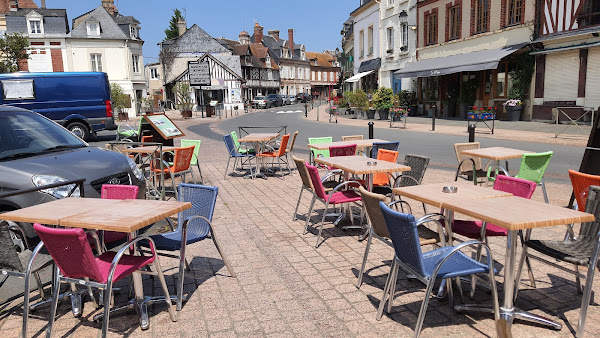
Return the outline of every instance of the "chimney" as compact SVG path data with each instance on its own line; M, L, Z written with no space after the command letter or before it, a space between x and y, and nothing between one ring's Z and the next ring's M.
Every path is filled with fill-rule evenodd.
M180 18L177 24L178 28L178 35L181 36L187 31L187 28L185 19L181 18Z
M239 35L239 41L242 45L246 45L250 44L250 37L248 32L246 31L242 31Z
M41 7L42 9L46 9L46 2L45 0L41 0Z
M291 56L290 54L290 56L293 57L294 49L293 33L293 29L288 29L288 43Z
M277 41L279 41L279 35L280 31L278 30L269 30L268 33L268 35L275 39Z
M258 24L258 22L256 22L254 27L254 31L255 43L262 43L263 35L263 27Z
M101 3L103 8L105 8L113 17L117 11L116 12L116 8L114 5L114 0L102 0Z
M18 1L16 0L10 0L9 3L9 11L17 11L18 9Z

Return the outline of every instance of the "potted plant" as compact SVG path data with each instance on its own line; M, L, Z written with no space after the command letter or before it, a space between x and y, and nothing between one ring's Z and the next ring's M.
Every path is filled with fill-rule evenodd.
M356 109L356 107L354 97L354 93L350 91L347 91L343 93L344 101L346 102L347 110L350 114L354 114ZM352 118L356 118L356 114L355 116Z
M111 91L111 102L112 106L118 114L118 120L121 121L129 120L128 113L124 110L129 104L129 95L125 94L123 88L119 85L115 83L111 83L110 87Z
M374 119L375 111L375 109L373 99L373 94L374 93L370 92L367 94L368 104L368 108L366 111L366 118L369 119Z
M503 103L503 104L505 108L508 120L511 121L519 121L520 119L521 114L523 110L523 102L519 99L510 99Z
M408 112L410 116L416 116L418 111L417 104L416 93L411 91L406 90L402 90L398 93L398 97L399 105L401 106L408 107Z
M363 90L359 89L355 92L354 93L353 97L354 101L354 104L356 108L356 112L357 118L366 118L366 112L369 108L369 103L367 94L363 91Z
M192 118L192 109L193 105L190 94L190 87L188 83L184 82L178 82L173 88L175 95L177 109L180 111L182 118Z
M408 115L408 109L405 107L391 107L389 111L391 116L391 120L394 121L399 121L403 118L406 118Z
M467 108L473 105L475 101L476 97L476 92L478 84L478 78L473 78L462 83L461 92L457 100L459 104L460 117L464 119L467 117Z
M150 96L146 96L146 97L141 100L140 99L140 104L142 111L144 111L146 114L155 112L154 111L154 103L151 97Z
M373 104L379 115L379 120L389 120L389 109L392 108L394 97L392 88L380 87L376 92L373 97Z
M508 96L509 100L504 103L507 115L509 121L517 121L519 120L524 107L524 100L529 90L534 71L535 61L535 57L526 52L516 57L516 68L510 72L510 76L512 77L513 81L511 89L509 91Z

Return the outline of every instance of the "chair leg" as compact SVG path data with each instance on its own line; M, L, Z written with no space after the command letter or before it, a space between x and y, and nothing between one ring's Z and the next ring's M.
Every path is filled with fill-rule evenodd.
M523 267L525 260L527 257L527 246L523 244L523 250L519 263L516 274L515 284L515 288L514 293L513 302L516 302L517 296L519 289L520 279Z
M435 280L435 276L431 276L428 282L424 300L423 299L418 317L415 329L415 337L419 336L422 329L423 324L426 311ZM451 282L447 279L447 284L449 284L449 290L451 290Z
M597 244L590 259L590 263L588 268L588 272L586 278L586 283L582 300L582 304L581 306L576 337L579 338L583 337L584 333L584 329L587 312L589 305L591 297L594 275L596 268L598 258L599 254L600 246Z
M297 213L300 203L304 188L302 186L301 188L297 203L294 213L293 218L293 220L296 220L297 218Z
M230 163L231 158L230 156L227 162L226 168L224 174L223 179L226 179L229 165Z
M324 225L325 218L329 207L329 205L327 202L326 204L320 225L316 243L315 248L318 248L320 241L321 236Z
M154 263L154 268L156 269L163 292L165 297L165 301L167 302L168 306L168 310L170 318L173 322L177 322L177 317L173 309L172 303L169 291L165 281L163 272L158 259L158 256L156 255Z
M390 287L392 282L393 272L396 265L396 256L394 255L392 259L392 263L390 268L390 272L388 274L381 299L380 302L376 316L376 320L381 320L385 306Z
M540 183L542 187L543 194L545 203L548 204L549 204L549 200L548 198L546 189L544 180L543 177Z
M200 177L200 181L203 185L204 181L201 169L199 163L199 161L197 161L196 163L199 173Z
M215 246L221 257L225 265L226 266L231 277L236 277L236 275L233 269L228 260L222 251L219 245L212 227L211 228L211 237Z
M189 271L191 271L191 267L190 267L189 263L186 258L184 258L186 270Z
M394 300L395 290L397 282L397 278L399 269L399 264L396 264L393 270L393 274L389 290L389 299L387 305L388 305L388 309L387 310L388 314L392 312L393 300Z
M24 298L23 307L23 314L22 333L22 337L27 337L27 329L29 314L29 310L30 288L30 277L31 273L28 269L25 274ZM40 288L39 284L38 283L38 288ZM37 277L37 272L35 272L35 273Z
M311 215L316 199L316 194L313 193L313 197L306 218L304 233L303 232L304 236L308 231L308 225Z
M360 288L362 284L362 280L365 269L366 264L368 255L369 252L372 239L373 233L372 229L369 229L369 233L362 263L361 268L359 272L357 284L357 288Z
M54 282L52 299L50 316L47 331L47 337L50 338L52 335L52 330L56 315L57 308L60 288L60 279L58 267L55 266L53 269ZM26 326L22 329L25 330Z
M45 298L45 293L43 288L43 284L39 275L39 272L37 271L35 272L33 272L34 277L36 281L36 283L38 287L38 291L42 300L43 299Z
M104 292L103 307L104 305L103 314L103 319L102 317L103 322L102 327L102 337L106 337L108 332L109 323L110 307L112 296L112 280L108 280L105 291Z
M575 269L576 283L576 288L578 293L580 294L584 293L583 292L581 285L581 279L579 275L580 271L579 272L579 267L578 265L574 265Z
M177 299L176 311L181 311L182 307L184 286L185 270L184 266L185 262L185 257L186 245L185 241L182 241L180 252L180 258L178 276ZM184 228L182 235L182 238L187 238L186 233L188 228Z

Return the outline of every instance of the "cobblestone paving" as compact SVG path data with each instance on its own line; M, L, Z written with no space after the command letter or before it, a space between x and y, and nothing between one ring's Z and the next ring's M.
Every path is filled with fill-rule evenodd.
M359 290L355 285L366 242L357 242L358 231L343 231L329 222L325 224L324 241L318 249L314 248L315 228L303 236L304 222L310 199L305 193L300 206L298 220L291 220L302 181L296 172L281 179L273 177L253 180L241 178L242 171L223 180L223 172L227 159L223 142L203 139L200 154L205 183L219 186L219 195L213 223L225 253L231 261L238 278L230 277L211 241L207 240L189 246L187 254L191 262L192 272L186 273L185 290L190 296L179 315L179 322L170 322L164 303L150 307L151 325L147 332L140 329L134 312L112 317L110 323L111 336L198 337L286 337L290 336L363 337L411 336L424 292L424 286L400 273L392 312L377 322L375 315L393 252L388 246L375 241L370 252L364 284ZM555 319L565 325L560 332L516 321L512 331L515 337L561 337L572 336L577 325L581 296L576 293L573 276L560 270L532 261L538 288L533 290L524 279L516 306ZM495 336L495 327L491 316L480 314L457 314L444 302L431 300L421 336ZM98 312L87 301L82 318L73 318L67 302L62 302L55 326L55 337L70 336L87 337L99 335L100 324L90 319ZM0 315L0 330L5 337L16 337L20 335L22 298L4 306ZM49 309L41 308L31 316L29 334L37 336L44 335ZM600 336L600 307L594 302L589 309L586 333L587 337ZM548 194L553 204L566 205L570 186L548 183ZM177 264L175 259L161 258L170 292L175 295ZM491 238L490 243L499 269L504 261L505 238ZM453 172L445 170L428 170L423 183L452 180ZM535 237L560 238L564 233L564 226L533 231ZM145 294L162 295L158 281L144 275ZM214 119L194 119L183 121L175 117L176 124L184 127L198 123L214 122ZM116 285L123 288L114 301L119 304L127 299L127 281L121 281ZM489 303L491 296L479 288L472 302ZM317 225L321 218L314 212L310 220L312 225ZM412 203L417 214L423 211L419 203ZM543 200L541 190L535 192L533 199ZM502 281L503 273L501 269L497 280Z

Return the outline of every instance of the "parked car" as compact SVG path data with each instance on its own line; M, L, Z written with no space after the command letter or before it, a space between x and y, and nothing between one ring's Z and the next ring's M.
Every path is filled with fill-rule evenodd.
M295 96L293 95L288 95L288 96L290 103L288 104L295 104L297 101Z
M281 106L283 105L283 101L281 96L277 94L270 94L267 96L267 100L271 103L271 106Z
M269 108L271 107L271 103L263 96L256 96L251 102L253 108Z
M20 73L0 74L0 83L3 94L0 98L0 104L4 104L31 110L59 123L84 140L88 140L90 134L106 129L113 130L117 128L113 116L108 78L106 73L96 72L68 72L34 73L18 72Z
M138 197L145 198L145 181L142 173L134 161L127 156L113 151L90 146L58 124L34 112L10 106L0 106L0 193L9 192L71 180L84 178L84 197L99 198L102 184L132 184L140 187ZM65 197L74 186L63 186L36 192L0 199L0 213L34 205ZM28 237L35 237L31 224L21 224ZM80 194L77 188L74 195Z
M304 102L312 101L312 97L310 94L306 93L300 93L296 95L297 102L301 102L306 103Z
M281 95L282 99L283 105L289 105L291 104L290 95Z

